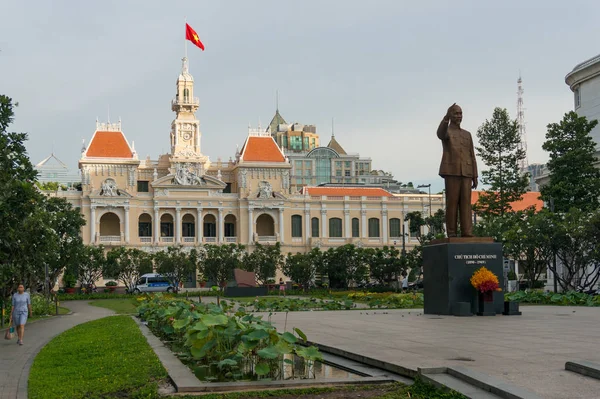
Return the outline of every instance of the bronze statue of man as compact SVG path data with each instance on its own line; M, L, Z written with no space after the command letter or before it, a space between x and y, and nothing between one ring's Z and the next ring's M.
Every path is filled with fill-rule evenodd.
M460 214L461 237L472 237L472 219L471 190L476 188L478 184L478 174L473 142L470 133L459 126L462 120L462 110L455 102L448 110L437 130L437 136L442 141L443 155L439 171L439 175L445 179L446 211L446 224L448 237L457 237L457 224L458 214Z

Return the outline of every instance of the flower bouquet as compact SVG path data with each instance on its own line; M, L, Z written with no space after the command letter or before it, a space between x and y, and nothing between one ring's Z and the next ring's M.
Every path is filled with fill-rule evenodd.
M479 315L495 315L493 308L493 291L501 291L498 278L495 274L485 267L482 267L475 271L470 280L471 284L479 293L479 306L480 310ZM486 304L490 304L487 307Z

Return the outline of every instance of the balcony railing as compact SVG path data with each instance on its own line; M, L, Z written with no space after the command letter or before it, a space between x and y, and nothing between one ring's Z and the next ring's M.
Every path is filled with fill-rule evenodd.
M145 236L143 237L139 237L141 243L150 243L152 242L152 238L151 236L149 237Z
M183 242L186 243L194 243L196 241L195 238L196 237L183 237Z
M225 237L225 242L228 243L236 243L237 241L237 237Z
M173 243L174 241L174 237L161 237L161 242L169 243Z
M204 237L204 242L207 243L215 243L217 242L217 238L215 237Z
M258 241L261 242L276 242L277 238L276 236L258 236Z
M99 241L104 243L109 242L120 242L121 240L121 236L117 235L108 235L102 236L103 235L99 236Z
M197 97L177 97L172 100L172 105L199 105L199 98Z

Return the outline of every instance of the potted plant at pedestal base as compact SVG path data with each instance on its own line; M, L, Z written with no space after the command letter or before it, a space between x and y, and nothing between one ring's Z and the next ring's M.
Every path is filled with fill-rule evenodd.
M499 281L496 275L486 268L482 267L474 272L474 273L470 280L471 284L478 292L478 310L477 315L482 316L495 316L497 312L495 312L493 295L495 291L500 291L499 285Z
M68 271L65 271L62 278L64 286L65 293L70 294L74 294L75 292L75 285L77 282L77 278L73 274Z
M110 281L105 284L105 285L110 291L111 293L114 292L117 286L117 283L114 281Z

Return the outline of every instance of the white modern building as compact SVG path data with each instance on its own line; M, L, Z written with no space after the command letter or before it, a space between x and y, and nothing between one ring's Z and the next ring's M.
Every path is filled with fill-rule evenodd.
M565 81L574 94L574 109L577 114L581 116L585 116L588 120L600 120L600 54L575 66L571 72L566 75ZM591 134L597 145L600 145L600 124L594 128Z
M565 78L565 82L570 88L574 96L574 111L580 116L584 116L589 120L600 120L600 54L575 66L572 71L567 74ZM538 176L534 181L541 187L549 181L549 173L544 164L538 172ZM600 123L592 130L591 135L596 144L596 158L600 159ZM600 168L600 162L596 161L595 165Z

